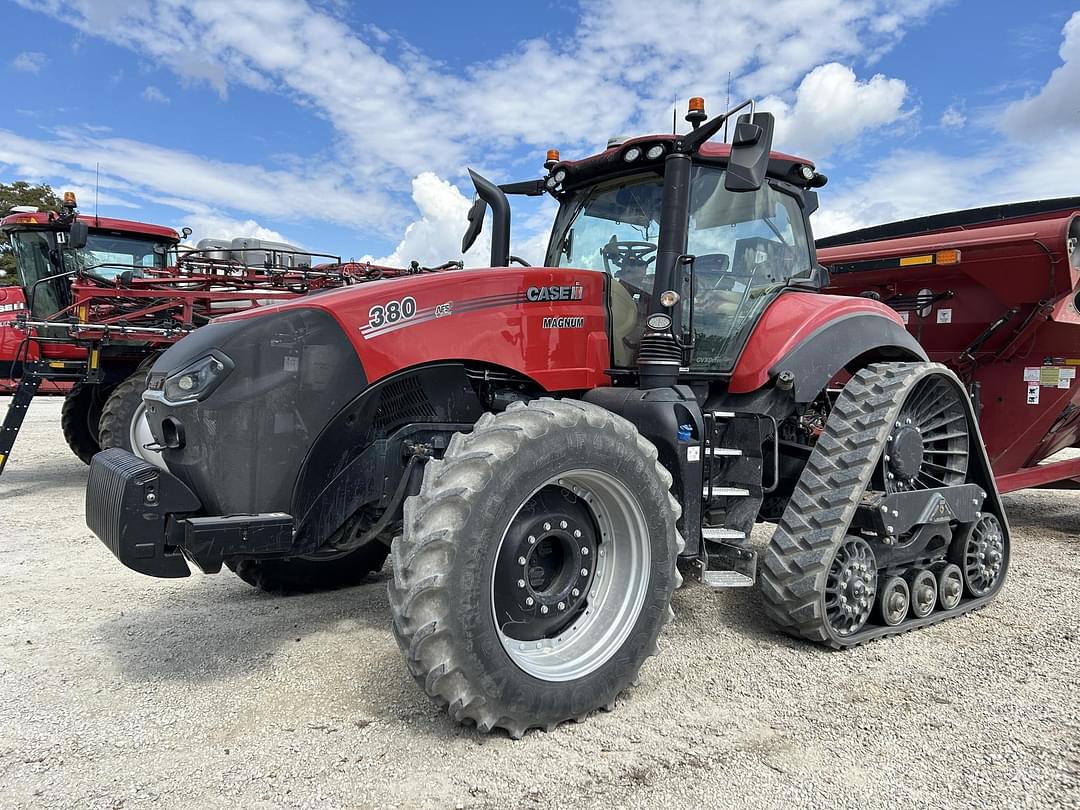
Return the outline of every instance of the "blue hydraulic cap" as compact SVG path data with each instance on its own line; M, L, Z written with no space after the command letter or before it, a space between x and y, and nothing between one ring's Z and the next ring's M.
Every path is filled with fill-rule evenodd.
M691 440L692 436L692 426L688 424L679 425L677 436L679 441L687 442Z

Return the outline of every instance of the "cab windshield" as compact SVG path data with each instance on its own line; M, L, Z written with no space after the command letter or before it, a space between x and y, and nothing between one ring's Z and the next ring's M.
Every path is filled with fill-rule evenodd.
M11 238L16 258L18 275L28 297L32 296L33 317L45 320L70 305L70 281L65 277L38 284L41 280L65 272L85 270L110 281L124 271L133 271L139 275L141 268L166 267L166 251L171 247L171 243L145 239L90 232L85 248L74 250L63 250L63 269L54 264L56 253L55 237L48 231L27 231L12 232Z
M135 270L136 275L141 268L163 268L165 264L165 255L170 245L152 240L107 234L91 233L84 248L65 251L65 262L69 269L78 269L87 270L95 275L111 280L122 272Z
M723 185L724 169L702 165L693 168L687 253L694 256L692 292L689 272L684 280L683 300L693 299L693 306L684 307L684 328L694 334L690 370L711 373L730 371L749 332L766 305L793 278L810 273L813 263L799 200L768 185L755 192L728 192ZM548 265L602 270L612 276L611 299L614 363L619 367L632 367L652 294L662 201L663 178L654 174L620 179L579 191L564 203L557 218L548 257Z

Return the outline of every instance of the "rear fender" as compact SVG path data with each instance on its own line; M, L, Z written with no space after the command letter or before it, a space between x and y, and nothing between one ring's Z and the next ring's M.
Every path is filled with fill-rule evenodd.
M927 361L927 354L906 330L897 313L879 302L868 299L832 296L809 293L786 293L774 301L756 326L733 372L729 388L730 394L745 394L763 388L785 371L793 375L793 395L796 403L809 403L826 387L831 379L843 371L854 371L872 362L905 360Z

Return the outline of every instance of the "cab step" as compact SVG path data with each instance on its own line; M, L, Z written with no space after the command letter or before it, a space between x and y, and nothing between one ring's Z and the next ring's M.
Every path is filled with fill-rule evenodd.
M736 487L714 486L705 486L703 489L703 498L718 497L745 497L750 494L748 489Z
M729 541L733 540L740 541L746 539L746 533L739 530L711 527L702 527L701 533L704 540L716 542Z
M755 582L754 578L733 570L707 570L702 572L701 582L708 587L718 589L752 587Z

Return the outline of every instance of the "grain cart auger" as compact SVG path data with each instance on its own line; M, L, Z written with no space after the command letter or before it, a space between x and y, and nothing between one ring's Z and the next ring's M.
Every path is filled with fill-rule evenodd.
M768 612L785 630L838 648L943 620L980 606L999 591L1008 567L1008 529L966 393L949 370L930 363L897 314L877 300L821 295L828 274L817 264L807 219L825 180L807 160L771 152L773 116L751 111L737 119L732 145L709 141L747 103L708 122L697 98L688 115L692 131L614 142L600 154L571 162L549 152L544 179L500 187L478 176L464 247L473 242L492 209L491 268L380 281L217 320L175 344L152 367L144 400L167 472L116 449L95 456L87 492L87 523L124 564L143 573L173 577L230 566L272 586L288 577L338 585L349 559L358 573L378 566L390 545L393 628L413 677L457 720L518 735L611 706L655 648L682 568L710 587L754 585L758 554L748 541L755 520L780 521L759 575ZM552 195L559 205L544 267L512 267L509 194Z

